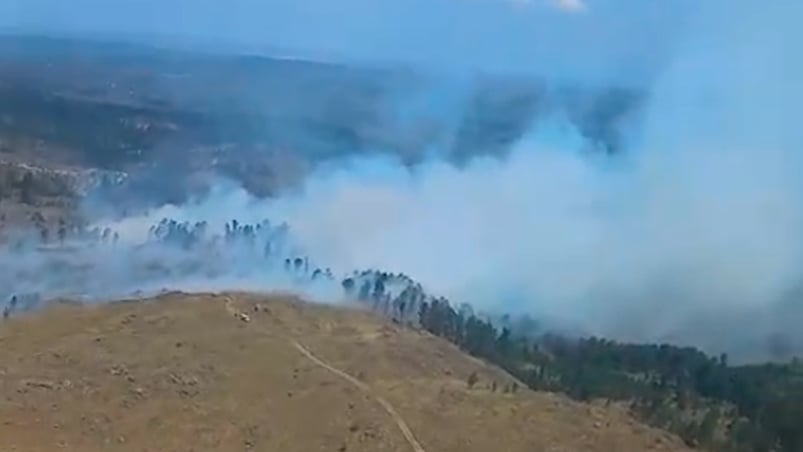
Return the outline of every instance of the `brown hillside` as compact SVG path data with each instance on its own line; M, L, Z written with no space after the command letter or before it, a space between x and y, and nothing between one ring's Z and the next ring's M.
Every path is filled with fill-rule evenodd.
M520 389L513 395L501 390L514 380L503 372L472 359L442 340L381 321L366 313L302 303L289 297L268 297L242 294L204 295L167 294L145 302L123 302L94 307L59 305L42 312L4 322L0 328L0 451L102 450L159 451L424 451L430 452L545 451L688 451L680 441L666 433L641 426L618 409L574 403L561 396ZM479 382L470 391L465 381L475 371ZM489 389L494 380L500 390Z

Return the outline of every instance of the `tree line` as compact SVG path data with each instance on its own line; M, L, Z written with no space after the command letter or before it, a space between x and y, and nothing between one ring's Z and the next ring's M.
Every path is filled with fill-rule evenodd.
M680 347L667 344L627 344L595 337L575 338L546 333L534 336L528 331L515 331L513 327L500 325L475 313L469 305L454 306L447 298L429 296L419 284L404 275L365 270L344 279L343 286L347 294L394 321L418 327L453 343L469 354L500 366L532 389L560 392L582 401L599 400L627 405L632 413L644 422L677 433L687 444L720 451L803 452L803 365L797 360L783 364L730 365L727 355L710 356L693 347Z
M456 305L446 298L430 295L421 284L405 274L372 270L356 271L342 278L335 278L330 269L312 266L308 257L295 253L288 241L288 225L281 223L274 224L266 220L256 224L228 222L222 235L211 234L205 222L192 223L165 219L150 228L148 243L187 251L212 248L234 253L237 259L253 255L262 258L249 260L261 271L285 271L298 283L339 284L347 297L398 323L421 329L452 342L466 352L503 368L532 389L565 393L578 400L599 400L628 406L632 413L647 423L675 432L688 443L722 451L760 451L803 452L803 365L798 361L782 364L731 365L726 355L710 356L692 347L679 347L667 344L628 344L595 337L578 338L542 332L534 334L531 319L523 318L497 322L476 313L469 304ZM93 243L116 243L115 231L96 229L77 233L78 240Z

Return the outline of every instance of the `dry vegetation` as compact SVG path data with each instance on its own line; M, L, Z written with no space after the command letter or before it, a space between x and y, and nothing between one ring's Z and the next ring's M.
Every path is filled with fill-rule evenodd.
M0 450L38 451L59 450L203 451L408 451L413 449L377 398L385 399L404 420L426 452L547 451L677 451L688 450L676 437L641 425L617 408L581 404L555 394L531 392L520 385L516 393L502 391L515 382L508 374L468 357L446 342L428 334L396 326L359 311L306 304L288 297L267 297L244 294L202 295L166 294L150 301L114 303L96 307L63 304L0 324ZM370 393L309 359L294 346L294 340L328 364L360 380ZM477 383L469 390L466 379L476 373Z

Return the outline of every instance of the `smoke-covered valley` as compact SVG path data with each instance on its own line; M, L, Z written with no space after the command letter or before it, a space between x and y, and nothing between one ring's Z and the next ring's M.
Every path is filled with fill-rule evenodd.
M271 149L286 148L305 154L299 171L267 192L254 191L239 174L213 165L199 172L202 189L186 190L188 144L168 139L158 148L171 158L135 167L140 184L101 188L82 201L88 224L79 230L52 235L47 246L12 240L2 252L2 285L8 292L105 299L161 290L299 290L316 299L337 302L343 295L340 281L354 270L371 269L408 274L430 292L492 315L530 315L546 329L632 341L662 341L693 345L742 360L783 359L803 352L803 303L803 182L800 178L802 134L794 119L803 99L803 59L783 50L802 9L789 3L768 5L761 13L751 14L743 1L725 8L701 7L644 78L624 83L577 71L569 76L425 75L398 70L393 77L351 78L314 93L293 74L294 88L283 91L282 103L255 92L249 111L270 106L280 120L248 122L247 128ZM177 246L156 231L163 217L203 229L201 245ZM287 271L285 260L300 257L313 269L330 269L334 277L314 281ZM257 159L253 139L248 152L241 143L210 158L237 161L240 169ZM263 226L251 241L226 240L229 221ZM244 130L226 126L212 141L223 142ZM181 196L162 198L164 190Z

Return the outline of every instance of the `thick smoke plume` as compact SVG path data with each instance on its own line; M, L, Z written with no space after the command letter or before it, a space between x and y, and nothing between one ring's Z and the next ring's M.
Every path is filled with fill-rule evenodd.
M461 109L442 108L453 121L450 135L435 142L420 162L412 167L393 157L355 157L318 166L299 189L270 200L256 200L243 190L223 183L202 199L101 225L119 231L121 243L137 243L147 237L149 227L164 216L190 222L206 221L218 228L231 219L253 224L265 218L289 224L294 247L341 276L359 267L408 273L430 291L490 313L529 314L553 328L626 340L667 341L694 345L743 359L783 358L803 351L803 300L803 229L802 128L796 124L799 106L803 104L803 58L790 48L803 8L791 2L768 3L757 10L745 2L712 2L700 7L644 89L646 95L624 121L606 144L622 151L609 154L587 152L598 143L567 110L537 107L550 90L534 89L493 99L473 91L450 97ZM216 288L236 288L246 280L252 288L270 288L273 281L268 269L254 271L254 262L236 254L217 270L229 278L204 279L204 272L190 272L188 277L157 282L180 289L202 284ZM487 102L506 104L516 119L496 128L497 136L476 135L476 125L488 120L470 109ZM114 251L104 272L127 276L130 254ZM128 289L137 282L120 276Z

